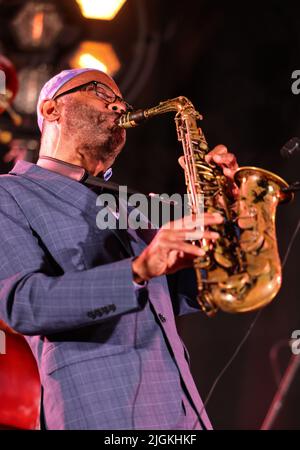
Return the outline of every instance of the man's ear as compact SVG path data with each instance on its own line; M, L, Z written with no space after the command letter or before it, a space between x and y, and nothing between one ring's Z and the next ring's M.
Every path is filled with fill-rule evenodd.
M48 100L44 100L40 107L40 111L45 120L50 121L48 122L56 121L60 118L61 112L56 101L51 99L46 99Z

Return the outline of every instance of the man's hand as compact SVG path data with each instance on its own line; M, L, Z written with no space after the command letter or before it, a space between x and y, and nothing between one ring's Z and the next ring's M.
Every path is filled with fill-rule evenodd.
M206 155L205 159L207 163L214 163L222 168L224 174L228 179L229 184L231 188L233 197L236 197L238 194L238 188L234 181L234 175L239 166L238 165L236 158L234 154L228 152L227 148L223 145L218 145ZM182 168L185 169L184 158L182 155L178 161Z
M238 168L238 164L235 156L233 153L229 153L227 149L224 145L218 145L207 154L205 158L208 163L212 161L221 167L225 176L233 181L235 172Z
M215 240L219 237L217 233L207 230L208 226L222 223L223 219L220 214L214 214L204 213L204 225L205 229L204 233L199 230L199 225L192 216L188 220L184 219L168 224L159 231L149 246L132 262L133 277L135 282L140 283L161 275L173 273L183 268L192 267L194 259L205 254L204 250L186 241L189 240L197 240L201 238L208 240ZM233 154L228 152L227 148L223 145L218 145L204 157L208 163L214 163L222 168L224 175L227 177L231 187L233 196L238 195L238 188L234 182L234 175L238 167L236 158ZM184 161L184 157L179 157L179 162L183 169L185 168Z
M205 229L204 231L199 228L199 223L191 216L169 223L159 230L154 239L132 263L133 278L136 283L140 283L161 275L173 273L183 268L192 267L194 259L205 254L202 249L186 241L189 240L197 240L201 238L208 240L214 240L219 237L218 233ZM224 220L220 214L204 213L204 223L205 227L216 224L219 224Z

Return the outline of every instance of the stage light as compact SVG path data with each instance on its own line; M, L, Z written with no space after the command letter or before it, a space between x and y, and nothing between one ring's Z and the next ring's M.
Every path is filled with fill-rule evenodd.
M58 13L54 4L44 2L38 3L30 2L24 6L13 21L12 23L12 27L17 39L18 43L21 48L28 49L48 48L53 45L56 39L63 27L63 23L59 14Z
M127 0L76 0L80 7L82 14L85 18L94 19L108 20L112 20L123 6Z
M111 44L103 42L83 41L79 46L72 57L69 62L71 68L92 68L103 71L109 75L113 75L117 73L121 66L120 62Z
M14 105L18 112L25 114L35 114L36 110L36 106L40 90L44 84L51 76L48 69L47 65L43 64L37 67L26 67L20 70L18 74L20 88L14 101Z
M83 67L95 68L93 69L98 69L106 73L108 73L108 69L106 65L96 58L90 54L86 53L83 54L79 56L79 66L85 68Z

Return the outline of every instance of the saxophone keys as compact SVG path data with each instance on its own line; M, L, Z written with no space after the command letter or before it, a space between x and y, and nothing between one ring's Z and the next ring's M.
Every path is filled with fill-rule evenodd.
M240 245L242 250L247 253L250 252L258 251L263 246L264 242L264 235L254 230L246 230L242 232L240 239Z
M215 303L213 297L211 293L207 291L202 291L198 294L197 299L198 303L200 306L201 310L205 313L210 317L214 316L217 312L218 308Z
M228 256L223 252L223 248L219 246L217 246L214 252L214 258L217 264L218 264L222 267L227 268L227 269L232 267L233 266L233 262L232 258L230 254Z
M228 294L229 296L229 290L234 290L238 292L242 291L245 286L245 285L250 283L250 278L249 273L245 272L243 273L242 273L230 276L226 282L227 283L220 283L220 288L225 290L224 291L224 295Z
M205 255L198 257L193 261L194 268L199 270L204 269L208 269L211 265L211 258L207 255L209 254L205 254Z

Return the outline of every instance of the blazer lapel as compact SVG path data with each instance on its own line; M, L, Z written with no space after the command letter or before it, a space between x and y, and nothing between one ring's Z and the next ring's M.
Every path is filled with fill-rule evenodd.
M23 177L36 184L60 198L64 201L80 209L85 214L94 219L96 227L96 218L98 211L96 203L97 198L97 194L83 184L70 178L48 170L26 161L17 161L17 162L13 169L9 172L10 174ZM128 256L133 256L133 252L130 244L130 240L125 230L111 229L110 231L116 236L123 247Z

